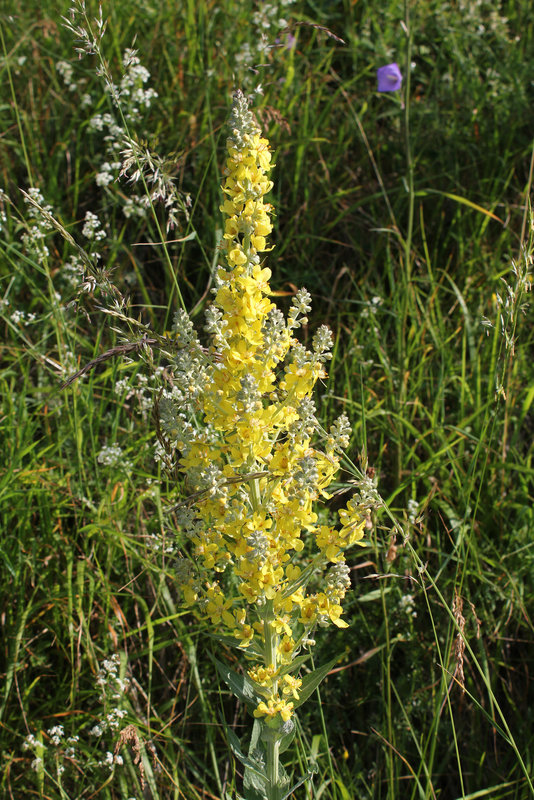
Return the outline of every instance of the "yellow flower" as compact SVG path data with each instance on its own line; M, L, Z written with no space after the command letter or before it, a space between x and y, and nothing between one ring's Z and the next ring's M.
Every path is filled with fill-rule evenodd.
M206 606L206 611L213 625L216 626L222 621L229 627L233 627L235 624L234 616L227 610L232 606L232 599L226 600L219 586L216 584L208 588L207 592L208 602Z
M278 647L278 652L280 659L282 663L290 663L292 659L295 647L295 643L292 637L288 635L284 635Z
M355 500L351 498L348 502L346 509L340 509L338 513L343 527L340 532L340 536L344 538L347 546L357 543L363 538L366 518L362 516L361 512Z
M248 674L251 679L263 687L268 687L272 685L278 672L272 664L267 667L259 665L259 666L249 669Z
M243 251L240 247L233 247L228 253L228 261L230 265L234 265L238 266L247 263L247 257Z
M266 702L261 701L253 713L254 717L259 718L263 716L266 716L272 719L279 713L284 722L286 722L292 717L294 704L280 699L277 695L275 698L271 698Z
M285 684L282 689L283 694L288 695L292 695L294 699L299 700L299 695L298 691L302 684L302 680L298 678L295 678L289 675L285 675L283 679Z
M301 613L298 621L307 627L311 627L315 623L317 619L317 606L316 601L312 598L308 598L303 601L301 607Z

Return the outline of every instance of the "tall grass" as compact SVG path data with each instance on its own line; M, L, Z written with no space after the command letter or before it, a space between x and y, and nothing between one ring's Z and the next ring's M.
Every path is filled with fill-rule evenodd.
M354 423L351 459L375 478L388 510L377 516L373 542L354 562L350 632L319 636L317 660L340 650L339 664L320 689L320 704L307 706L289 756L297 771L317 766L313 786L298 789L302 798L531 798L533 766L533 425L532 312L527 293L532 267L532 227L527 208L530 192L533 21L529 2L405 3L297 2L273 14L269 51L261 52L253 2L112 3L101 46L115 83L121 82L121 55L133 42L159 96L127 121L130 138L162 157L177 186L177 226L165 233L166 213L161 201L143 216L128 214L146 193L141 181L94 182L111 153L107 134L89 123L95 114L116 113L93 56L78 61L73 34L61 24L69 3L9 4L1 13L0 170L3 178L0 289L2 331L0 508L2 583L1 793L10 798L230 798L241 779L224 742L223 721L241 734L246 714L217 682L207 631L182 610L173 570L179 548L173 510L183 490L153 459L157 426L152 412L164 363L161 339L182 299L197 322L209 295L222 227L219 209L225 125L233 87L263 85L255 105L275 152L276 249L268 255L280 303L304 284L315 298L307 336L323 321L330 325L337 340L320 417L325 425L344 410ZM375 68L395 59L401 65L408 95L377 95ZM86 250L87 258L21 194L36 186L60 226ZM124 344L125 334L140 347L107 356L63 390L62 382L95 359ZM103 240L82 235L87 211L97 214L107 234ZM56 67L63 60L73 67L70 83ZM139 342L150 327L153 355ZM283 16L295 42L275 26ZM101 307L130 316L129 327ZM89 19L98 19L98 6L87 3Z

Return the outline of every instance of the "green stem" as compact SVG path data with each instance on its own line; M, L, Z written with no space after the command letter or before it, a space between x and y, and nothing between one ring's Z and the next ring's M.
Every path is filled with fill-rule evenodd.
M280 740L274 730L269 730L269 736L266 742L266 750L267 800L277 800L278 796L279 772L279 754ZM265 606L264 625L264 639L265 643L264 658L266 668L273 665L276 671L277 665L277 656L278 636L273 625L273 605L272 601L268 601ZM277 681L275 681L272 688L273 696L277 694Z
M253 510L256 512L259 512L261 505L261 495L259 483L259 479L255 477L250 483L250 496Z
M405 273L407 284L409 284L411 276L411 254L413 233L414 215L414 166L411 148L410 125L410 108L411 74L412 33L409 13L410 9L409 0L405 1L405 23L406 27L407 43L405 67L405 91L404 114L404 124L405 142L407 166L407 178L409 197L408 217L407 230L404 244L405 254Z
M414 220L414 164L412 156L410 126L411 67L412 47L412 33L410 17L410 0L405 0L405 31L407 39L406 46L404 103L404 128L407 169L408 211L407 229L404 239L404 285L402 293L402 313L400 318L401 330L399 337L399 362L401 369L399 392L399 399L400 407L405 408L407 386L406 382L409 370L406 342L407 333L409 329L410 299L412 295L411 279L412 267L412 247ZM403 452L402 432L397 443L397 482L399 486L402 482Z
M280 739L268 739L267 746L267 775L268 781L266 789L267 789L267 800L278 800L279 766L279 753Z

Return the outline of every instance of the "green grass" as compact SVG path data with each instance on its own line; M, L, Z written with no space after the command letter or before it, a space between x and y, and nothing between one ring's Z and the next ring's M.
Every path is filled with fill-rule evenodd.
M0 535L1 590L0 794L8 798L222 798L241 783L224 738L223 720L243 736L250 720L216 678L207 629L183 612L173 571L176 541L173 510L182 489L154 463L156 378L144 386L148 358L134 351L106 359L64 390L59 386L70 374L143 329L103 314L114 298L101 288L78 295L64 267L76 250L56 229L46 233L47 258L30 251L22 236L34 222L19 189L37 186L63 227L81 246L85 213L94 211L107 228L107 239L94 244L114 286L131 301L128 314L161 335L168 328L181 297L199 327L211 284L221 226L220 189L227 115L235 85L265 87L255 106L274 150L275 250L267 256L282 309L295 287L306 286L315 300L306 337L323 321L333 329L336 345L320 411L324 423L345 410L355 427L349 454L356 465L373 469L388 509L377 514L372 546L354 554L347 631L319 631L316 663L341 653L337 669L320 688L321 702L304 705L295 743L284 757L297 776L316 764L313 786L297 790L298 800L532 798L534 735L533 654L534 573L532 312L523 277L533 266L526 205L531 181L534 22L529 3L405 3L297 2L282 12L298 39L294 49L274 48L254 76L238 58L255 39L251 2L128 2L111 5L102 47L118 83L121 54L134 41L159 98L131 123L131 134L169 160L177 188L192 200L164 251L158 231L166 216L124 217L124 197L144 190L122 181L97 188L94 177L107 157L104 138L88 126L93 114L114 111L92 57L77 60L73 37L60 23L69 3L10 3L0 18L0 174L6 196L0 241L1 397ZM115 652L130 686L119 702L126 713L118 728L97 737L89 732L116 704L96 686L97 673ZM395 59L405 74L412 60L409 98L375 93L375 69ZM99 766L127 725L135 725L147 787L143 793L135 748L122 745L123 766ZM78 739L73 759L52 744L47 731L58 724ZM123 460L109 467L97 460L103 446L120 445ZM55 68L60 60L71 62L77 87L71 92ZM22 749L29 733L46 745L42 766L30 768L39 747ZM458 628L463 629L465 693L457 669ZM462 597L464 624L453 608L454 596ZM348 470L338 489L351 486ZM343 46L317 25L345 40Z

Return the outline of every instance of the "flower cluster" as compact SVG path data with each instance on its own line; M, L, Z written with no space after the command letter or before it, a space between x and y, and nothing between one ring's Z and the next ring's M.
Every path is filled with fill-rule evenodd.
M98 463L106 466L125 471L130 471L132 468L132 462L125 458L122 448L116 444L103 446L98 454L97 459Z
M120 178L126 176L129 183L139 185L143 194L115 195L121 202L125 217L145 217L156 205L164 204L168 230L179 225L180 217L187 214L191 201L189 195L183 195L175 184L173 175L176 170L175 160L162 158L147 146L138 143L143 138L140 126L144 116L158 97L157 91L147 85L151 74L141 63L136 50L127 47L122 56L121 78L118 83L114 81L111 69L105 57L102 44L107 24L103 17L101 5L95 18L90 17L84 0L72 0L69 17L63 17L64 26L76 37L78 55L95 54L98 62L97 74L102 78L105 90L111 101L112 112L94 113L88 121L89 131L95 133L95 141L105 143L105 152L95 177L96 184L104 189L108 188ZM83 88L83 79L75 83L73 66L66 62L59 62L57 69L70 91ZM101 100L86 91L79 100L82 108L101 107Z
M286 30L290 22L291 8L296 0L261 0L257 2L251 16L251 34L248 40L241 43L238 51L235 56L236 64L244 86L248 86L253 91L261 93L261 83L258 87L258 67L264 67L272 61L273 56L284 51L290 50L295 46L296 38Z
M108 771L125 763L116 746L114 753L108 750L103 753L99 749L89 752L86 739L77 735L67 735L63 724L57 724L44 731L39 731L38 735L29 732L22 745L22 751L29 751L34 755L30 767L38 773L49 772L54 767L56 781L61 789L64 772L70 767L76 767L78 778L80 774L89 775L95 770L99 773L102 768ZM120 676L121 670L120 656L113 654L110 658L104 659L96 678L96 685L99 690L99 699L105 708L98 714L98 720L89 731L90 737L98 737L100 746L105 744L103 738L106 734L115 734L123 724L123 720L127 713L122 706L128 686L128 680ZM61 797L66 794L62 790Z
M49 250L45 242L47 236L49 236L53 229L49 217L52 211L52 206L45 204L43 195L37 187L30 187L24 197L24 201L27 207L27 223L26 230L22 235L22 240L25 251L30 258L34 260L37 264L44 264L49 256ZM43 215L41 209L45 212Z
M218 632L224 634L256 661L247 673L259 698L253 715L281 723L287 722L299 697L300 679L287 674L314 627L330 623L344 628L341 603L350 584L344 551L363 537L367 511L354 499L340 513L340 527L320 524L313 502L329 497L327 490L339 469L342 450L349 442L350 424L342 415L327 432L320 429L311 395L317 381L326 377L325 362L329 359L333 336L325 325L316 332L309 351L293 335L306 320L311 298L305 289L296 294L286 320L270 299L270 270L261 263L261 254L270 249L266 240L272 229L271 206L264 198L273 185L268 177L272 155L242 92L235 93L221 208L225 215L224 246L227 268L220 267L214 303L208 310L206 328L212 339L209 348L202 347L185 312L177 312L173 333L179 348L173 367L175 389L160 400L161 427L179 455L178 466L186 478L191 497L179 511L180 531L191 542L193 560L179 559L178 572L186 603L200 610ZM322 448L313 442L321 436Z

